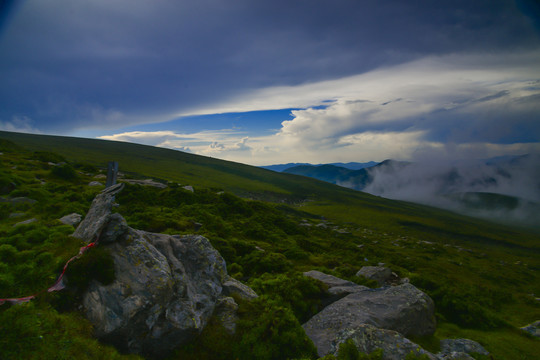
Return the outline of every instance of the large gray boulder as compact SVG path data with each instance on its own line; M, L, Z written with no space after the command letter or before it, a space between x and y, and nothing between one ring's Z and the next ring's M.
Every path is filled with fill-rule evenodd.
M329 353L331 344L341 331L355 329L364 323L378 328L397 331L406 336L414 335L418 336L431 335L435 330L434 304L431 298L411 284L402 284L402 285L384 288L366 290L353 293L329 305L302 326L317 348L320 357Z
M225 261L206 238L198 235L178 236L151 233L130 228L120 214L111 214L112 203L121 186L107 189L96 198L86 218L75 231L75 235L87 241L99 238L99 246L108 249L114 261L115 281L106 286L94 280L83 295L84 312L94 326L96 336L102 340L112 344L124 352L141 354L148 358L163 358L170 354L173 349L192 339L202 331L214 313L220 318L227 331L234 332L236 307L232 298L226 298L223 292L223 284L234 282L227 275ZM243 288L246 293L254 294L253 290Z
M344 330L338 333L335 339L330 343L329 354L337 355L341 344L350 339L359 351L363 353L369 354L378 349L382 349L382 360L403 360L411 353L417 356L424 355L431 359L435 360L438 358L431 353L423 349L417 344L412 342L396 331L390 330L380 329L368 324L361 324L355 328Z

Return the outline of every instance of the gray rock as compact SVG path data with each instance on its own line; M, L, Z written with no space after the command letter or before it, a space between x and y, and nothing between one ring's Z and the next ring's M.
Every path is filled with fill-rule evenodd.
M183 186L182 188L188 191L193 192L194 192L194 188L192 186L188 185L187 186Z
M257 293L252 289L248 286L235 279L230 276L226 276L225 281L223 284L223 295L228 296L237 296L243 299L248 300L252 300L258 297Z
M320 357L329 353L331 343L341 331L354 329L363 324L368 324L379 328L398 331L405 336L415 335L419 336L430 335L434 333L435 329L434 304L431 298L411 284L404 284L397 286L355 292L329 305L302 326L317 348Z
M129 179L125 179L121 181L132 184L136 184L144 186L149 186L163 189L169 187L165 184L161 183L155 181L151 179L139 180Z
M36 218L30 218L32 219L25 220L17 223L13 225L14 227L22 225L26 225L34 223L38 221Z
M318 280L322 282L330 288L335 287L349 287L360 286L353 282L349 281L330 275L324 273L316 270L312 270L304 273L302 275Z
M92 187L97 186L104 186L104 184L98 181L93 181L89 183L88 186Z
M536 337L540 337L540 320L532 323L521 328L521 330L525 331L531 335Z
M66 225L69 225L74 226L80 223L82 218L82 215L76 213L72 213L72 214L67 215L59 219L59 221Z
M222 325L226 331L229 335L234 335L236 330L236 323L238 319L237 312L238 306L232 297L223 297L218 300L216 306L215 315Z
M483 355L489 355L489 352L478 343L472 340L466 339L445 339L440 341L441 349L440 353L438 354L440 357L447 356L452 353L463 353L468 354L477 353ZM447 359L455 359L451 357Z
M6 198L1 198L0 201L3 202L8 202L12 205L29 204L31 205L36 203L38 201L33 199L25 197L13 197L15 198L4 199Z
M22 217L26 215L25 213L11 213L9 216L9 218L15 218Z
M87 242L92 242L99 238L103 229L108 224L115 196L124 188L124 184L117 184L105 189L98 194L93 201L91 207L83 221L79 225L72 235L73 236Z
M328 291L331 295L336 296L340 298L344 298L343 297L353 293L368 290L370 290L370 288L365 286L359 285L355 285L357 286L337 286L329 288ZM336 301L338 300L337 298Z
M378 349L383 349L382 360L403 360L412 352L415 356L426 355L430 359L436 360L438 358L431 353L423 349L418 345L412 342L396 331L390 330L380 329L368 324L362 324L352 329L344 330L337 334L335 340L331 342L329 353L336 355L338 354L339 346L350 338L360 352L368 354Z
M380 287L384 285L392 278L392 271L388 268L381 266L363 266L356 274L356 276L362 276L368 279L377 281Z

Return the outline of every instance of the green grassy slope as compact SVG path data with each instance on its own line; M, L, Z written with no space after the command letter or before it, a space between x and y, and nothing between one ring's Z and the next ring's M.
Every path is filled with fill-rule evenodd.
M33 150L58 153L73 164L83 162L102 167L110 160L118 161L123 172L135 177L145 177L195 186L195 193L190 193L172 184L165 190L131 185L118 197L119 211L133 227L151 231L171 233L189 233L194 231L194 222L203 224L200 233L208 238L226 259L230 273L248 283L269 300L253 311L273 311L280 306L291 310L300 322L316 309L316 289L310 288L299 274L314 268L353 280L355 272L362 266L383 262L402 277L406 277L435 299L440 328L432 339L416 339L430 346L438 337L469 337L481 342L499 359L534 359L540 348L540 342L520 333L517 328L540 318L540 302L536 300L540 293L540 237L537 232L475 219L429 207L376 197L305 177L277 173L245 165L170 150L117 142L0 132L0 139L7 139L19 146L19 151L11 145L1 157L0 185L15 182L18 187L5 197L26 196L39 200L34 206L22 204L13 208L0 202L0 296L20 296L32 293L54 279L59 268L80 245L67 236L72 230L57 223L55 219L74 211L84 214L98 188L87 187L97 171L86 170L69 180L58 177L58 167L36 159ZM76 313L55 313L62 299L46 299L28 307L0 309L0 320L12 321L19 334L24 333L28 323L41 323L41 331L30 335L49 337L52 341L62 342L65 336L43 327L50 322L71 324L82 348L93 347L87 326L74 327L80 320ZM204 358L202 349L184 349L178 358ZM0 330L0 347L9 345L13 336ZM35 216L39 221L31 225L13 227L14 223ZM199 344L213 344L218 334L210 332ZM229 193L252 199L268 200L273 202L246 201ZM38 354L42 346L32 341L33 350ZM62 344L66 352L72 351L75 345ZM23 218L11 218L11 213L24 213ZM226 196L217 196L217 189L226 190ZM113 350L99 348L100 355ZM47 314L50 318L42 319L36 314Z

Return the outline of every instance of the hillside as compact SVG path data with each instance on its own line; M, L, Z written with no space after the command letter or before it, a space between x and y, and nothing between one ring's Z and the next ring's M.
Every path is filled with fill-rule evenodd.
M73 212L85 215L93 198L104 187L87 185L99 179L107 160L117 160L124 175L121 181L150 178L168 185L165 189L129 184L117 198L118 210L132 227L147 231L171 234L199 234L205 236L226 260L228 273L252 286L262 297L258 303L241 307L244 340L222 337L218 329L210 328L197 343L180 350L175 358L225 358L256 343L287 358L298 357L284 333L265 332L261 326L271 325L274 311L282 314L278 328L286 323L300 337L299 324L315 313L324 299L321 290L302 277L302 272L315 269L361 283L365 281L354 276L361 266L383 264L430 295L435 300L438 326L434 336L414 340L436 353L438 340L447 337L466 337L480 342L498 359L535 359L540 343L517 329L540 318L540 240L539 234L533 231L479 220L408 202L389 200L312 179L170 150L117 142L0 132L2 202L0 206L0 298L32 295L52 283L63 265L82 245L70 236L74 227L61 224L58 219ZM78 294L66 291L53 294L46 294L27 304L0 308L0 323L10 325L0 328L0 349L29 358L44 354L67 357L97 358L122 358L115 350L97 343L91 336L91 328L74 308ZM102 254L73 270L70 280L82 288L89 281L84 274L107 277L106 256ZM183 189L184 184L193 186L194 192ZM232 349L232 343L242 344L240 349ZM21 198L33 199L35 203L23 202ZM26 225L20 222L35 219Z

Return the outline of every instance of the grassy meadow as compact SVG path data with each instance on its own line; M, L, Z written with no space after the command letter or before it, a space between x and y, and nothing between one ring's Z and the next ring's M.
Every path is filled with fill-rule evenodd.
M439 338L464 337L478 341L497 359L536 359L540 351L540 341L523 333L519 328L540 318L540 230L509 226L472 218L426 206L384 199L312 179L166 149L109 141L0 132L0 220L0 298L28 296L53 285L64 264L83 244L69 236L75 229L58 221L61 217L74 212L85 215L94 196L105 186L87 186L92 181L101 181L107 161L116 160L125 178L151 179L169 184L165 189L129 184L117 198L119 205L115 210L124 216L131 227L148 231L175 234L198 233L208 238L226 260L229 274L249 285L262 296L252 303L240 303L240 319L236 336L227 335L214 319L195 342L179 349L170 359L316 359L313 346L299 325L321 309L326 290L316 281L302 277L302 272L316 269L369 286L371 282L354 276L362 266L383 263L430 295L435 301L439 329L434 336L412 340L436 353ZM95 248L68 269L69 289L55 293L46 293L23 305L0 305L0 359L25 358L86 358L91 359L138 358L120 354L114 348L93 339L91 326L80 312L77 301L89 280L86 273L102 282L111 281L114 276L107 253ZM194 192L183 189L184 184L193 186ZM26 225L20 222L36 219Z

